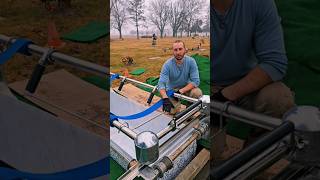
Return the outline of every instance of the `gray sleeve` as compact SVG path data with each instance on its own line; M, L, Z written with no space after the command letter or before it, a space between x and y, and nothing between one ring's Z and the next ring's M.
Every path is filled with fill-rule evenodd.
M166 89L166 84L169 80L169 66L167 62L163 65L163 66L161 71L159 80L158 84L158 88L159 90L162 89Z
M259 67L260 67L270 76L273 81L277 81L282 79L285 76L287 68L287 59L284 45L283 34L276 6L273 0L257 0L256 11L257 15L255 21L256 26L255 27L254 42L256 55L258 60Z

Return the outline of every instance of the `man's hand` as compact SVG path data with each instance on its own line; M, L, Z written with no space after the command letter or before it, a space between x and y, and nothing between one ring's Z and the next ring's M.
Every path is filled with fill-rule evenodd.
M169 99L170 98L163 98L163 111L165 112L169 112L170 114L171 108L174 108L173 104L171 102Z
M180 89L177 90L173 93L182 94L184 93L181 93ZM175 97L172 97L177 101L179 101L179 98Z

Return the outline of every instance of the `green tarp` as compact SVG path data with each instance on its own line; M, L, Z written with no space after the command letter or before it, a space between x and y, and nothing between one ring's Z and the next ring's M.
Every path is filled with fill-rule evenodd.
M110 180L115 180L120 177L124 172L125 174L125 171L116 161L111 158L110 159L110 174L109 176Z
M320 50L319 46L320 42L320 10L319 12L320 4L320 0L276 0L276 2L282 21L284 32L284 37L289 64L286 78L285 79L286 84L295 92L296 103L299 105L311 105L320 106Z
M160 77L149 77L146 81L146 83L151 85L156 86L158 84L159 78Z
M63 39L77 42L88 43L96 41L101 38L105 36L109 33L109 27L107 23L105 22L92 21L82 27L79 28L70 33L63 35L62 38Z
M193 57L195 59L198 67L200 79L201 80L200 83L199 87L203 92L203 94L209 95L210 93L210 61L208 57L203 56L196 54L195 54L190 57Z
M103 78L99 76L89 76L82 78L82 79L102 89L107 90L108 90L109 84L107 80L107 78Z
M129 73L132 75L137 75L138 76L144 73L145 71L145 69L144 68L140 68L135 70Z

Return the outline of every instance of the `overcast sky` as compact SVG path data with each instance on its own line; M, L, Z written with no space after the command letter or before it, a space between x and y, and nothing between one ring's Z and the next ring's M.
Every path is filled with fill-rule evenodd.
M157 28L152 24L149 22L148 22L146 22L147 29L141 26L139 27L139 31L140 35L145 35L145 33L143 32L149 31L151 34L148 35L152 35L153 32L159 33ZM129 32L133 30L136 31L136 28L134 24L131 20L128 20L126 24L124 25L122 33L123 35L133 35ZM210 0L206 0L207 3L206 4L203 8L203 10L200 15L200 16L204 18L206 15L208 7L210 3ZM145 0L145 8L144 6L145 12L145 16L147 19L147 21L148 21L148 18L146 14L147 12L148 14L148 7L149 3L153 0ZM111 36L119 36L119 32L115 29L111 28ZM171 36L171 28L168 24L168 26L166 26L167 32L165 32ZM176 1L174 0L167 0L170 2ZM132 34L134 35L132 36L136 35L137 34ZM141 32L143 33L140 33Z

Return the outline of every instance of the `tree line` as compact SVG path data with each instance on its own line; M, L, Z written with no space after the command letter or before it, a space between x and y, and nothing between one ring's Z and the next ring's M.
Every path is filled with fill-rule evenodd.
M150 24L154 26L159 30L161 39L164 35L165 30L168 26L171 28L173 37L182 36L184 32L188 37L193 33L202 32L210 32L210 16L209 5L206 6L206 0L186 0L182 1L174 0L169 1L167 0L151 0L147 7L145 7L145 0L111 0L110 9L111 15L111 27L115 29L119 32L119 38L122 39L122 32L125 24L131 24L135 26L136 35L138 40L140 36L139 34L139 30L142 26L146 28L146 24ZM201 11L205 11L205 16L201 15Z

